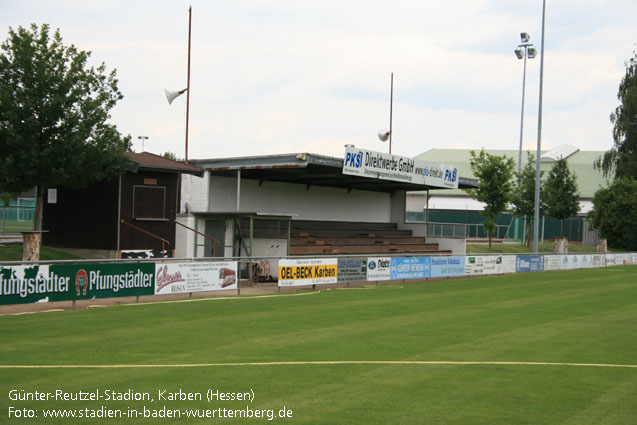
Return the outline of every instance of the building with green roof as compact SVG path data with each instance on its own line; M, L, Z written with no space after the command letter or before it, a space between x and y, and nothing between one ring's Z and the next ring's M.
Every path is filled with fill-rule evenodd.
M571 240L580 240L583 224L582 218L592 209L592 198L597 190L610 184L611 180L604 177L602 172L594 167L594 162L603 155L605 151L582 151L575 147L567 145L561 145L554 149L542 151L540 167L545 177L559 158L566 158L570 170L576 177L580 198L580 207L579 218L570 221L570 227L577 226L580 230L568 235ZM410 192L407 197L407 209L410 219L417 221L425 221L425 211L428 211L427 221L432 222L467 223L477 224L482 222L482 218L478 213L483 209L483 205L470 197L463 190L438 190L429 192ZM459 175L469 178L475 178L470 167L471 149L432 149L415 157L419 160L437 162L457 167ZM491 155L511 157L515 162L517 169L519 150L484 150ZM498 220L500 226L510 226L513 218L509 215L505 215ZM525 165L527 160L527 151L522 151L522 169ZM555 232L551 231L546 237L553 237ZM545 230L549 231L548 223ZM536 151L531 151L534 156ZM556 227L553 222L551 227Z

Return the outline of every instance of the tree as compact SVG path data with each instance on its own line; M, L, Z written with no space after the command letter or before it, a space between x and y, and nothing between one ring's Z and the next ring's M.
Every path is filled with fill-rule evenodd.
M580 208L579 203L579 195L577 183L575 175L570 172L566 159L562 158L556 162L550 171L544 184L542 190L542 197L546 207L546 215L561 220L561 237L564 237L564 220L577 214Z
M535 206L536 161L533 153L527 152L527 163L520 173L515 173L518 180L518 188L513 193L511 201L514 207L514 214L518 217L524 217L528 218L527 224L529 229L533 229L533 225ZM541 196L540 205L540 217L545 209L544 200ZM527 245L529 245L532 238L531 231L527 240ZM544 172L542 170L540 175L541 180ZM523 232L526 233L526 228Z
M637 250L637 233L634 229L637 218L637 181L629 178L616 179L608 188L598 190L593 197L593 210L588 214L592 227L599 230L601 236L607 238L611 246L628 250Z
M58 187L81 188L92 182L109 178L125 171L127 161L123 153L130 149L130 136L122 137L114 125L108 123L110 111L123 96L118 89L114 70L108 74L103 63L96 68L86 65L91 52L78 51L73 45L64 46L58 29L51 38L48 25L44 24L39 28L33 23L29 29L19 27L16 31L9 27L9 37L1 44L0 59L0 168L0 191L18 192L37 187L34 229L41 230L44 193L46 189Z
M633 51L634 56L626 62L626 72L620 84L617 96L620 104L610 116L611 121L614 125L613 132L614 146L608 151L594 164L601 169L606 177L614 173L615 178L629 177L637 180L637 51Z
M485 204L484 210L480 213L485 217L484 226L487 231L489 242L489 248L491 248L492 242L492 234L496 227L496 218L505 211L509 202L511 201L513 186L512 180L515 163L513 159L509 158L491 155L482 150L477 156L475 151L471 151L471 158L470 163L473 174L479 181L477 189L466 189L465 191L473 198Z
M168 151L167 151L162 154L162 157L176 161L182 161L182 159L178 158L176 154L172 152Z

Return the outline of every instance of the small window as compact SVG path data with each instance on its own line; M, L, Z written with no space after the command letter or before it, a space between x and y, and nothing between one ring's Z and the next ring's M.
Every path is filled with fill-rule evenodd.
M134 186L133 207L133 218L138 219L166 219L165 214L166 187L150 186Z

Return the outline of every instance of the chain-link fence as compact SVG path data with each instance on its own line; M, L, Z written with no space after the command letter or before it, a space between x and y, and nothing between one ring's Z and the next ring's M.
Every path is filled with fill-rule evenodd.
M28 200L20 198L16 201L12 201L9 206L6 207L0 204L0 234L14 234L27 231L32 231L33 227L35 206L35 200L28 199Z

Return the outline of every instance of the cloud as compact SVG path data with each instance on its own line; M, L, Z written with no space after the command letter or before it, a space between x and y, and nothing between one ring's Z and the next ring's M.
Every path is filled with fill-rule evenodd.
M340 156L347 142L371 150L386 151L389 147L376 139L379 128L388 128L390 73L394 72L394 153L415 156L429 149L456 146L514 149L518 148L523 64L513 55L521 31L529 32L539 52L541 41L541 4L496 0L462 0L446 2L399 0L392 2L376 0L305 1L287 0L241 0L234 2L210 2L193 0L189 157L239 156L305 151ZM8 2L0 18L0 24L6 27L46 21L61 29L65 42L93 52L92 61L117 69L119 86L125 97L112 112L112 119L121 131L134 137L148 134L147 151L183 153L185 132L185 95L168 106L162 90L186 87L188 1L99 2L55 1ZM609 148L609 114L616 105L616 92L627 59L635 48L637 3L627 0L554 0L547 5L542 143L557 145L564 141L584 149L600 150ZM524 145L536 143L540 57L527 62Z

